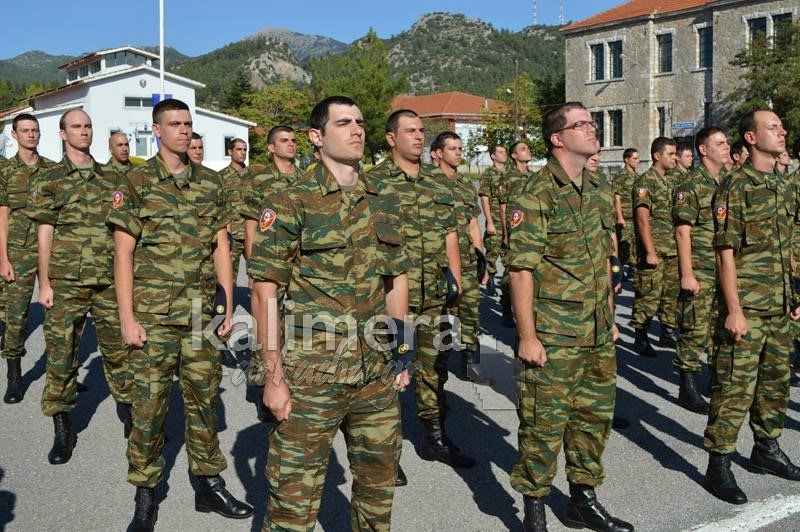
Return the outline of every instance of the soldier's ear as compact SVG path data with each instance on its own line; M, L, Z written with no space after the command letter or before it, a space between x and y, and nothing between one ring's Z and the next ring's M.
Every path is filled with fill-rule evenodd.
M395 137L394 133L390 131L391 132L387 132L385 136L387 143L388 144L390 148L394 148L396 143L395 141Z
M564 146L563 140L562 139L560 133L556 132L555 132L551 134L550 141L552 145L552 146L560 148Z
M311 128L308 132L309 138L312 144L318 147L322 147L322 135L320 130Z

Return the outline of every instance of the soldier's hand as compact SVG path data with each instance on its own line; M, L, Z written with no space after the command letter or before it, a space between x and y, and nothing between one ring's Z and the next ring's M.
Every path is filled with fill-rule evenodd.
M262 400L272 413L278 423L287 420L291 411L291 393L285 380L281 379L280 383L268 382L264 389Z
M792 309L790 313L790 317L793 321L797 321L800 317L800 304Z
M661 262L661 258L659 257L657 253L647 253L646 256L646 264L650 266L654 267L658 266Z
M231 333L232 327L232 314L228 313L223 321L217 329L217 334L219 338L225 338Z
M406 388L410 383L410 375L408 370L405 370L395 376L394 385L393 383L394 389L401 391L399 392L404 392Z
M496 235L496 228L494 224L495 223L488 223L486 227L486 232L487 234L492 236Z
M126 345L137 348L142 348L147 341L146 332L139 322L135 320L121 322L121 329L123 341Z
M545 349L538 338L532 339L534 340L520 341L517 348L517 354L519 358L528 363L536 366L543 367L547 361Z
M700 292L700 287L699 283L696 278L692 274L692 276L681 277L680 283L681 285L681 289L691 293L694 295L698 295Z
M615 341L615 342L620 339L621 335L620 334L619 329L616 323L614 323L612 329L613 341Z
M739 310L728 314L724 323L725 328L732 336L735 342L738 341L748 333L748 326L747 321L741 309Z
M54 297L52 287L49 285L45 286L41 286L39 290L39 296L38 300L41 305L46 309L52 309L54 302Z
M625 228L626 226L626 222L624 218L620 218L622 219L618 219L616 225L620 227L621 228Z
M15 281L15 275L14 271L13 266L10 261L0 261L0 275L5 281L10 282Z

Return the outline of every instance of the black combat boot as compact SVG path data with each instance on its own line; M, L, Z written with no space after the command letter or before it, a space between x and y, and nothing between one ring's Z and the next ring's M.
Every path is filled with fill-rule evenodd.
M479 344L473 349L468 347L462 351L462 380L469 380L479 385L491 386L494 382L493 380L483 375L480 369L480 346Z
M568 501L564 523L569 527L574 528L585 527L595 531L616 532L631 532L635 529L631 524L617 518L612 517L598 501L594 490L591 486L580 484L570 484L570 500Z
M663 347L670 349L676 349L677 343L677 337L678 333L676 328L668 326L661 324L661 331L659 339L659 344Z
M524 513L523 522L523 532L547 532L545 505L543 497L523 496Z
M771 474L789 480L796 481L800 481L800 468L794 465L787 456L780 448L776 439L764 439L756 438L754 446L751 453L750 462L750 471L754 473L763 474Z
M132 428L132 405L128 403L116 403L116 411L118 418L123 424L123 435L125 439L129 439Z
M633 351L644 357L652 358L658 356L650 344L647 332L647 327L635 330L635 335L633 347Z
M234 498L225 488L225 481L218 475L211 476L197 476L198 483L198 487L195 494L195 509L200 512L215 512L225 517L237 519L242 519L251 516L253 512L253 508L249 505Z
M791 354L794 353L794 361L791 366L790 375L790 385L794 387L800 386L800 343L796 338L793 342L793 351L790 355L790 361L791 359Z
M129 532L153 532L158 516L158 506L153 488L141 487L137 487L135 498L135 509L133 518L128 529Z
M406 486L408 484L408 480L403 470L399 464L398 464L395 482L396 487Z
M693 412L701 414L708 414L709 406L707 402L698 391L696 385L693 373L687 371L679 370L680 382L680 386L678 399L678 403L685 408Z
M738 486L730 467L730 454L720 454L711 452L709 455L709 461L705 477L706 488L716 497L726 502L733 504L744 504L748 502L747 496Z
M7 361L7 388L3 400L6 404L15 404L22 401L24 394L22 385L21 366L21 358L9 358Z
M470 457L461 454L457 447L451 444L443 433L442 424L438 418L434 420L422 420L422 438L419 450L419 455L423 460L430 461L438 461L456 468L470 468L475 466L475 460Z
M48 455L48 459L51 464L64 464L70 460L74 446L75 438L71 430L69 415L67 412L60 412L53 415L54 429L54 440L53 445Z

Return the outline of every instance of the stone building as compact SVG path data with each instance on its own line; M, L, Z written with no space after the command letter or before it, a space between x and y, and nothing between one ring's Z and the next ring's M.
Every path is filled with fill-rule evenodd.
M566 99L583 101L598 123L605 164L620 165L625 147L637 147L643 161L649 160L649 147L653 139L662 135L691 144L695 132L707 125L727 126L735 105L730 96L740 82L741 70L730 64L735 55L759 35L771 37L800 16L800 0L633 0L562 28L566 41Z

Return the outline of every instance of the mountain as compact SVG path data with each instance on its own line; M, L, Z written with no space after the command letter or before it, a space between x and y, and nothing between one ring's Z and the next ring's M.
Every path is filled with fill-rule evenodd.
M0 60L0 78L16 86L22 86L36 83L46 86L55 83L62 83L66 77L57 67L72 60L75 56L61 55L54 56L38 50L26 52L10 59Z
M410 29L386 40L389 60L397 73L405 73L410 93L418 94L458 90L484 96L493 96L495 88L514 79L514 59L519 61L519 72L527 74L533 78L557 80L564 76L564 40L555 26L530 26L517 33L495 29L490 24L458 14L432 13L421 17Z
M165 46L165 69L170 70L178 65L192 58L180 52L176 49L169 46ZM159 55L159 46L137 46L137 48Z
M300 62L304 62L311 58L319 57L329 53L339 53L347 48L347 44L341 42L331 38L317 35L308 35L295 32L289 30L274 28L264 28L250 38L264 37L270 40L282 42L288 45L294 56Z

